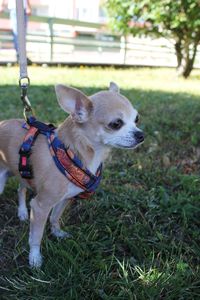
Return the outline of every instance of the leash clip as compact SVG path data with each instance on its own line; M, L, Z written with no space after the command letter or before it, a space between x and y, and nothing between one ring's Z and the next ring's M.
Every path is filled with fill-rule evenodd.
M31 104L28 98L27 94L28 88L30 84L30 80L29 77L24 77L19 79L19 85L21 89L21 99L24 107L24 111L23 112L25 120L27 120L28 116L27 118L27 113L32 113L30 114L34 115L34 112L31 106Z

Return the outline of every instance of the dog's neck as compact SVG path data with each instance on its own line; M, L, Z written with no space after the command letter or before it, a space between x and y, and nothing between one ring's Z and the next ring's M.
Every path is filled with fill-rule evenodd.
M58 138L63 142L65 146L70 148L79 158L83 163L85 167L86 167L93 173L95 173L97 169L101 162L103 162L107 157L109 153L109 149L106 147L102 145L96 145L91 143L82 133L78 126L74 122L71 117L68 117L58 128L57 130Z

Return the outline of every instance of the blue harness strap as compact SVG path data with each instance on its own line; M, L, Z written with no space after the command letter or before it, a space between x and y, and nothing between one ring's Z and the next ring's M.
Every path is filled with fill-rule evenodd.
M48 125L38 121L33 117L31 116L23 126L23 128L29 129L20 148L19 155L20 153L19 167L19 171L22 177L28 179L33 179L33 173L29 158L31 154L31 149L39 133L46 136L51 154L55 163L57 167L64 176L73 183L85 191L79 195L82 198L86 198L94 193L100 182L102 177L102 164L99 166L95 175L91 173L88 169L84 167L81 161L76 154L72 152L69 148L66 149L63 143L57 138L55 131L56 128L51 124Z

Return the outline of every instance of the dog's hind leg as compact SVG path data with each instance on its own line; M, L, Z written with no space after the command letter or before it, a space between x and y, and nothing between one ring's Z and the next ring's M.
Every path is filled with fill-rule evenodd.
M18 211L18 216L21 221L24 221L28 219L28 211L26 205L26 192L27 190L23 183L21 182L18 189L18 204L19 202Z
M0 168L0 194L2 194L4 190L5 185L8 177L8 170L3 168Z
M60 201L53 209L51 213L50 219L51 227L51 233L55 236L61 238L68 238L72 237L71 234L60 229L60 222L59 224L60 218L66 206L69 199L65 199L61 201Z

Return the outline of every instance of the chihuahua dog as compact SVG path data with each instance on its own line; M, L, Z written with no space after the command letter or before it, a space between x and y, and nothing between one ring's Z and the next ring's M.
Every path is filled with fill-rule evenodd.
M89 97L77 89L58 84L55 88L58 101L62 109L70 115L65 120L56 130L56 134L63 144L77 154L84 165L94 174L101 162L105 160L109 153L111 147L132 149L142 143L144 139L143 132L137 127L138 117L138 113L127 99L121 95L118 86L111 81L109 90L99 92ZM42 263L42 256L40 252L40 246L45 225L48 217L51 211L50 220L52 234L58 237L69 237L68 233L61 230L59 220L64 210L68 200L82 192L82 189L66 179L56 166L51 156L47 142L46 137L40 134L35 142L30 159L34 174L33 184L36 195L31 201L29 245L30 246L29 263L31 267L40 267ZM2 193L9 174L19 176L20 184L18 191L19 204L18 209L18 216L21 220L25 220L29 217L25 202L26 189L31 187L27 180L20 177L18 169L19 157L19 148L22 143L27 130L22 127L24 120L16 119L0 121L0 193Z

